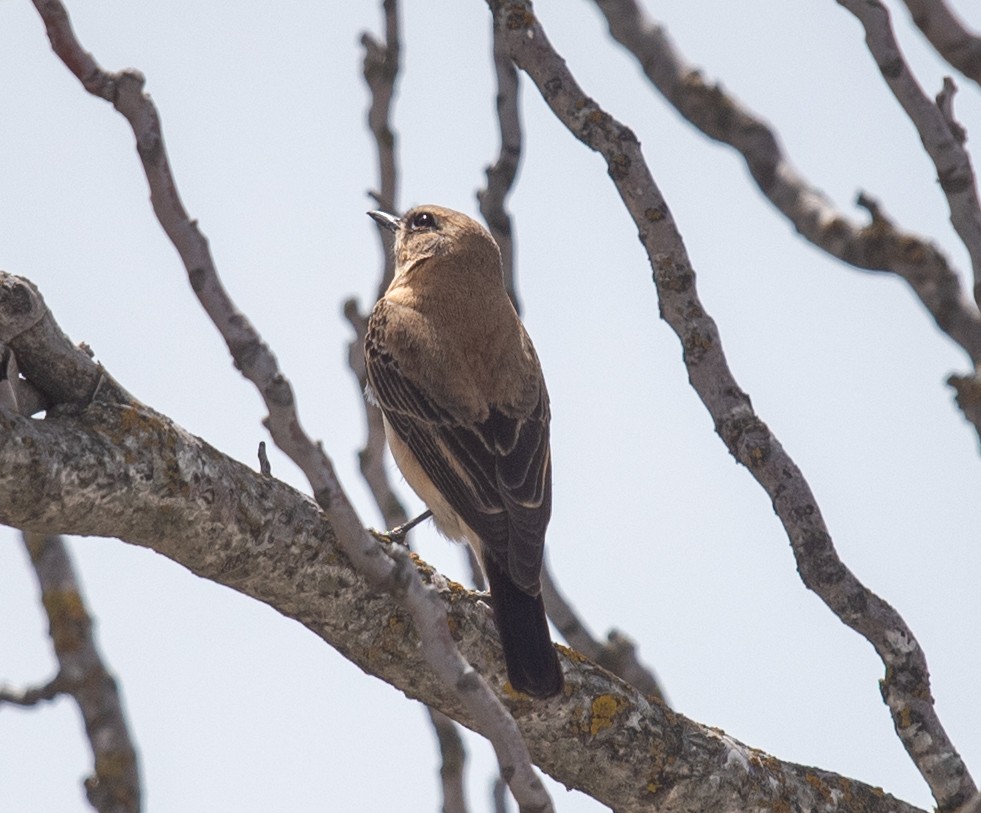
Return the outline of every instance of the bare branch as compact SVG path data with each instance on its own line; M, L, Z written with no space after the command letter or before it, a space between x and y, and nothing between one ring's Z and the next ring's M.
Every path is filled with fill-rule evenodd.
M482 728L470 704L430 666L417 629L392 594L378 590L351 563L328 516L307 496L228 457L144 405L107 402L98 396L81 414L56 420L32 420L0 409L0 522L40 533L110 536L157 551L198 575L259 600L304 625L367 672L478 731ZM636 690L585 659L563 654L567 693L543 702L501 692L538 764L557 779L624 813L657 809L663 813L699 810L711 813L754 807L761 809L820 809L829 813L915 813L916 809L864 784L823 771L782 762L647 700ZM490 610L481 597L449 582L419 560L405 557L398 564L425 580L450 615L452 632L467 658L495 687L504 685L503 661Z
M925 656L905 622L891 606L866 588L840 560L812 492L800 470L753 409L748 396L735 381L723 352L717 327L698 299L694 270L672 216L648 168L635 135L583 92L560 56L552 48L529 3L488 0L499 30L506 33L513 60L534 82L552 111L577 139L604 157L610 176L634 222L651 263L662 316L679 337L690 382L711 415L717 431L734 458L744 465L769 495L790 540L801 578L843 622L861 634L873 645L887 669L880 687L899 735L913 761L926 780L942 811L955 808L977 793L974 782L947 735L934 708Z
M27 280L6 273L0 276L0 342L15 350L17 372L29 368L33 371L29 382L46 405L58 405L68 408L76 408L87 403L100 388L109 385L100 366L93 362L90 355L69 341L50 315L37 289ZM120 390L119 397L129 398L128 394ZM118 388L114 381L111 386Z
M838 0L839 4L851 12L864 26L866 43L886 83L916 128L925 149L935 166L940 184L947 198L951 223L969 253L973 270L975 302L981 303L981 203L978 198L975 176L968 153L963 148L963 133L953 132L943 111L924 93L906 63L893 34L887 9L877 0Z
M67 692L68 688L64 678L60 673L45 684L35 687L18 690L8 686L0 686L0 707L4 704L23 707L32 707L40 703L50 701Z
M708 137L731 146L743 156L752 177L764 195L790 221L801 236L830 255L861 270L891 272L904 279L930 313L937 325L965 351L975 367L981 365L981 317L975 304L965 296L958 276L942 253L932 243L895 227L890 221L876 220L867 225L855 223L834 207L823 193L800 176L787 158L774 132L762 118L742 105L717 84L708 82L699 70L686 63L663 26L653 22L635 0L595 0L606 18L612 37L636 57L648 78L679 113ZM981 424L975 424L981 434Z
M499 155L495 163L486 168L487 188L476 193L481 213L491 233L501 250L506 289L516 310L520 313L520 303L517 297L515 278L515 257L511 219L505 207L505 202L515 181L521 156L522 136L518 102L519 85L517 72L501 37L495 28L493 36L493 54L498 89L496 99L497 115L501 140Z
M914 22L941 56L951 65L976 83L981 84L981 37L969 30L943 0L904 0Z
M42 604L47 614L50 634L59 666L57 678L34 693L36 699L48 699L58 692L72 695L81 712L87 737L93 753L95 773L84 781L87 797L94 808L102 813L135 813L141 809L141 792L137 754L130 736L116 683L106 667L92 636L92 621L86 609L68 552L60 537L25 533L24 541L40 587Z
M436 733L441 755L440 777L443 796L442 813L466 813L467 809L464 777L465 773L466 751L456 723L440 711L427 707L430 719Z

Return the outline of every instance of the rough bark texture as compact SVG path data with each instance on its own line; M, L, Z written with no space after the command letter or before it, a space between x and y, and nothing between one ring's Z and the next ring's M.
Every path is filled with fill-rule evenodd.
M157 551L196 574L264 602L304 625L366 671L468 726L472 725L452 693L422 660L412 623L391 597L373 591L349 565L323 515L310 498L231 459L145 406L96 401L77 415L36 420L0 411L0 522L37 533L111 536ZM757 808L868 811L914 811L876 789L826 772L782 762L673 712L568 650L565 694L545 703L504 695L537 764L558 780L587 793L617 810L710 811ZM496 688L503 685L502 659L489 609L479 598L416 561L426 581L436 585L449 610L451 629L465 656Z

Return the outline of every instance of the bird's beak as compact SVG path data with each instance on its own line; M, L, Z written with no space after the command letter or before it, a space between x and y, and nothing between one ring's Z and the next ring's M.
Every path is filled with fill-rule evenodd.
M381 226L396 233L402 222L401 219L389 213L378 210L374 210L366 213L371 217Z

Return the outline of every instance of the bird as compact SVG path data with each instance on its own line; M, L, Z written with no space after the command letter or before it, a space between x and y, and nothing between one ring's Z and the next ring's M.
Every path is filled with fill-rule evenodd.
M511 688L542 699L561 692L565 680L551 637L540 587L545 537L551 514L552 493L549 398L538 355L505 289L499 245L482 225L461 212L435 205L421 205L399 217L381 210L367 212L378 224L394 233L395 273L390 285L370 313L364 347L369 399L381 408L388 445L405 480L431 511L437 529L448 539L470 543L485 573Z

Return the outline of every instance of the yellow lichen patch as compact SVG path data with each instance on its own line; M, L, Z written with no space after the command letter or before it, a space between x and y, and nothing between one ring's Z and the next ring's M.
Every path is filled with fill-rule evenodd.
M831 792L825 781L823 780L813 772L808 771L804 776L805 781L822 797L826 800L831 798Z
M54 646L59 651L74 650L81 644L80 633L90 622L80 595L76 590L60 590L52 589L44 592L42 602L49 617Z
M585 663L590 661L586 656L571 648L560 644L557 644L557 649L564 655L574 662Z
M594 736L613 726L615 717L623 705L623 701L610 694L604 694L597 697L592 701L591 708L590 733Z

